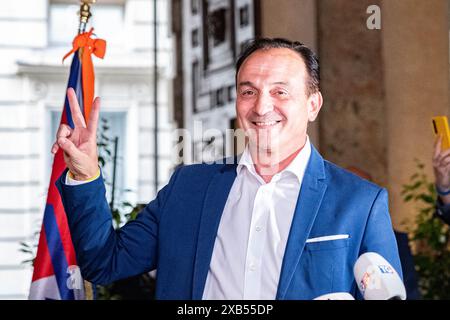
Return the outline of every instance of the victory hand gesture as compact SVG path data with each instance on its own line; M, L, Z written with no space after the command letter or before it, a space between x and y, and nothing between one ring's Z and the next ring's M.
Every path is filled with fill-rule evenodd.
M60 147L63 150L65 162L75 180L87 180L97 175L99 169L98 164L98 158L96 136L99 114L100 102L100 98L95 98L92 108L89 120L87 125L81 112L79 104L74 90L70 87L67 92L70 109L74 125L73 130L69 125L61 124L56 135L56 141L53 145L51 151L55 155Z

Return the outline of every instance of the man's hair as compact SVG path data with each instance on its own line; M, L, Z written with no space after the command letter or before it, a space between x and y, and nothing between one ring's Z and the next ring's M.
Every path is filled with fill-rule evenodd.
M237 85L237 76L241 66L246 59L253 53L258 50L267 50L277 48L285 48L290 49L298 53L302 58L305 64L308 75L306 93L308 97L312 94L318 92L320 89L320 71L318 58L313 51L302 43L281 38L258 38L249 41L238 58L236 64L236 70L235 79Z

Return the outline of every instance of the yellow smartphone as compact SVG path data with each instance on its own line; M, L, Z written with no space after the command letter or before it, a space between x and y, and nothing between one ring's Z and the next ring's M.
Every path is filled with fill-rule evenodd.
M445 150L449 148L450 148L450 131L447 116L436 116L432 118L434 132L436 137L439 133L442 137L441 148L441 150Z

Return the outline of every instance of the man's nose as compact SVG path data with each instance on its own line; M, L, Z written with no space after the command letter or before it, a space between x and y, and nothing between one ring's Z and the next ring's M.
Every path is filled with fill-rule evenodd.
M269 112L273 111L274 107L273 102L271 98L265 94L261 94L258 98L255 105L254 110L255 113L262 116L263 115L267 114Z

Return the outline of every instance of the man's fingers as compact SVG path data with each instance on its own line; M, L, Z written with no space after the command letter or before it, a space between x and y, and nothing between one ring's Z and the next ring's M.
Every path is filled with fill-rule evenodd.
M449 156L450 154L450 148L440 152L434 159L439 162L443 159Z
M57 142L55 142L52 147L51 149L51 153L54 154L56 154L59 149L59 146Z
M73 88L68 88L67 93L70 108L73 122L74 122L75 127L81 127L86 128L86 124L83 116L77 99L76 94Z
M441 151L441 148L442 136L440 133L436 138L434 144L434 148L433 159L436 159L439 155Z
M447 167L450 163L450 156L448 156L444 158L440 161L440 166L443 167Z
M63 138L67 138L71 135L73 130L67 125L65 124L61 124L58 129L56 135L56 141L53 145L51 149L52 154L56 154L59 148L58 139Z
M67 125L62 123L58 129L56 136L56 139L61 138L59 137L65 138L69 137L72 133L73 130Z
M101 102L99 97L96 97L93 102L92 108L89 119L87 128L91 134L95 136L97 131L98 123L100 108L100 102Z
M68 157L75 157L79 156L80 152L74 144L68 139L61 137L59 138L58 138L57 142L60 148L63 149L66 154L70 156Z
M434 168L439 171L448 170L448 169L450 162L450 154L448 154L445 156L440 158L433 161L433 163L432 163Z
M445 167L449 162L450 164L450 154L448 154L445 156L440 157L438 161L436 161L436 165L439 167Z

